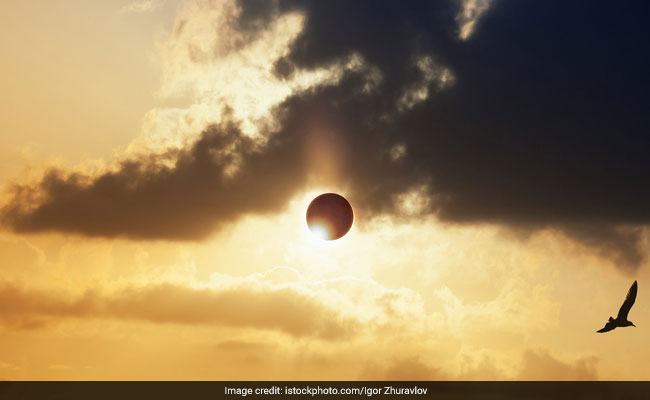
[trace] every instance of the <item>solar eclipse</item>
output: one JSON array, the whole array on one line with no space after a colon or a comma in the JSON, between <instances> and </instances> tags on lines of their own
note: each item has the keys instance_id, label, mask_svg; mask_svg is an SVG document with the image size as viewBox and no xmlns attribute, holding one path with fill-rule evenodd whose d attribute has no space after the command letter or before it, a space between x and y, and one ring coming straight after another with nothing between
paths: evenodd
<instances>
[{"instance_id":1,"label":"solar eclipse","mask_svg":"<svg viewBox=\"0 0 650 400\"><path fill-rule=\"evenodd\" d=\"M311 232L320 238L326 240L335 240L344 236L350 229L353 223L354 218L352 208L349 202L343 197L334 193L326 193L320 195L313 199L307 209L306 218L308 226Z\"/></svg>"}]
</instances>

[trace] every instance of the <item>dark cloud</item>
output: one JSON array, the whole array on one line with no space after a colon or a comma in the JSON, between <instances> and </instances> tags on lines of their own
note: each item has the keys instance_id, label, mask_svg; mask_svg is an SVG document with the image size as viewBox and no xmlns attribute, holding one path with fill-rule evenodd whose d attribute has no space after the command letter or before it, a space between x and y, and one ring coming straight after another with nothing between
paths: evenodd
<instances>
[{"instance_id":1,"label":"dark cloud","mask_svg":"<svg viewBox=\"0 0 650 400\"><path fill-rule=\"evenodd\" d=\"M148 239L199 239L206 236L221 224L231 221L246 213L261 213L281 209L305 180L305 171L295 166L300 163L296 148L298 139L285 136L273 138L263 152L257 150L252 140L241 135L235 124L207 127L196 143L186 149L164 155L151 155L125 161L116 170L92 177L52 169L37 186L15 186L13 199L2 211L2 221L18 232L59 231L106 237L123 236ZM229 168L238 163L242 156L245 162L234 178L227 174ZM174 161L174 166L165 166L164 161Z\"/></svg>"},{"instance_id":2,"label":"dark cloud","mask_svg":"<svg viewBox=\"0 0 650 400\"><path fill-rule=\"evenodd\" d=\"M458 39L452 16L458 12L454 2L407 6L389 3L371 7L360 3L286 2L293 7L303 7L309 16L306 29L283 64L306 68L322 65L354 51L379 68L385 78L374 96L360 96L359 83L350 78L337 88L327 88L311 96L301 96L286 103L296 118L304 118L315 103L345 133L351 155L346 168L355 201L371 212L391 210L394 195L422 183L429 183L432 210L444 221L463 223L487 222L531 230L555 228L627 266L637 266L641 261L638 227L650 223L650 162L646 161L650 145L650 121L647 115L650 57L644 49L648 28L644 21L648 6L644 2L620 8L604 2L590 3L588 9L580 5L555 2L517 3L498 2L482 17L476 32L467 43ZM407 113L396 113L395 106L406 87L422 80L412 62L416 56L428 55L440 65L449 68L455 77L454 86L434 93ZM391 162L385 150L396 143L403 143L408 153L401 163Z\"/></svg>"},{"instance_id":3,"label":"dark cloud","mask_svg":"<svg viewBox=\"0 0 650 400\"><path fill-rule=\"evenodd\" d=\"M17 231L57 230L92 235L146 238L191 239L203 237L223 223L246 213L278 211L297 189L318 174L304 154L309 135L328 135L322 150L336 154L340 173L330 182L347 187L361 219L379 213L394 213L396 195L427 184L431 208L441 220L454 223L493 223L521 230L556 229L626 266L637 267L643 258L638 247L638 228L650 223L650 161L650 122L647 116L650 56L646 49L648 3L634 2L623 7L604 2L584 4L552 1L538 2L496 2L482 17L468 42L458 39L459 1L419 2L279 1L274 2L242 1L241 28L256 31L280 11L301 10L307 15L306 26L286 57L275 64L278 75L289 76L296 70L320 67L355 53L381 72L382 81L369 93L362 73L348 72L338 86L325 86L292 96L276 111L282 128L263 151L258 151L232 127L209 127L198 142L181 153L176 167L160 167L151 157L127 162L117 171L92 178L53 171L36 187L21 187L3 213L3 221ZM455 78L452 86L443 89L416 64L423 57L430 57L437 68L448 68ZM420 86L429 81L429 98L406 109L398 107L407 90ZM233 181L222 178L230 152L219 151L233 148L243 157L240 173ZM403 158L391 157L390 149L401 143L406 151Z\"/></svg>"},{"instance_id":4,"label":"dark cloud","mask_svg":"<svg viewBox=\"0 0 650 400\"><path fill-rule=\"evenodd\" d=\"M277 330L298 337L309 336L332 340L343 338L353 334L357 326L356 321L343 318L335 311L325 306L309 296L290 289L236 287L217 290L188 288L179 285L163 284L129 289L113 294L104 294L94 291L88 291L83 295L76 298L67 298L56 293L28 290L7 283L0 285L0 320L4 325L22 329L40 329L54 320L65 318L112 318L177 324L228 326L232 327Z\"/></svg>"}]
</instances>

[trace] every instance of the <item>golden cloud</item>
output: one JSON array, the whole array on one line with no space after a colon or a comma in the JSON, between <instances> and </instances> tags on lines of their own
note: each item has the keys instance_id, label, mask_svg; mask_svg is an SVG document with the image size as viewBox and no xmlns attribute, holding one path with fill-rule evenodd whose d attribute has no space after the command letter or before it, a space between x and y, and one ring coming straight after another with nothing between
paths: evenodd
<instances>
[{"instance_id":1,"label":"golden cloud","mask_svg":"<svg viewBox=\"0 0 650 400\"><path fill-rule=\"evenodd\" d=\"M6 326L22 328L39 328L48 323L65 318L106 318L164 323L196 325L210 325L279 331L297 337L309 336L329 340L341 339L354 333L357 327L355 321L343 317L335 310L321 303L308 295L289 288L253 287L240 286L222 289L192 288L167 283L124 289L111 294L88 290L83 295L73 298L46 291L24 289L12 284L4 283L0 289L0 320Z\"/></svg>"}]
</instances>

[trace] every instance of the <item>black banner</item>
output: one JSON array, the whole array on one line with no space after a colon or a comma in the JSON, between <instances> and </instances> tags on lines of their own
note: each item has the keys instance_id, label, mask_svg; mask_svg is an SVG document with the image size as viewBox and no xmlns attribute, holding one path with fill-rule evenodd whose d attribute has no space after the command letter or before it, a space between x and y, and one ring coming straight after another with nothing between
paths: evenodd
<instances>
[{"instance_id":1,"label":"black banner","mask_svg":"<svg viewBox=\"0 0 650 400\"><path fill-rule=\"evenodd\" d=\"M553 400L568 399L650 399L650 382L450 382L312 381L264 381L260 382L240 381L217 381L213 382L0 382L0 399L133 399L269 399L389 399L549 399Z\"/></svg>"}]
</instances>

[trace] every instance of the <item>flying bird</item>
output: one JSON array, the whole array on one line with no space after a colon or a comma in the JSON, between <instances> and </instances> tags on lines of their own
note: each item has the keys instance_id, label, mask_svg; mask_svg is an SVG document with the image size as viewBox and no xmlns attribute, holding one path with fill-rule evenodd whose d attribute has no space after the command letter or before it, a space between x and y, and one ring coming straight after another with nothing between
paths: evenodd
<instances>
[{"instance_id":1,"label":"flying bird","mask_svg":"<svg viewBox=\"0 0 650 400\"><path fill-rule=\"evenodd\" d=\"M607 332L612 330L618 327L623 327L632 326L636 327L632 322L627 320L629 312L635 301L637 294L637 281L634 281L627 294L625 300L620 308L616 320L610 316L608 321L605 326L601 329L597 331L598 333Z\"/></svg>"}]
</instances>

